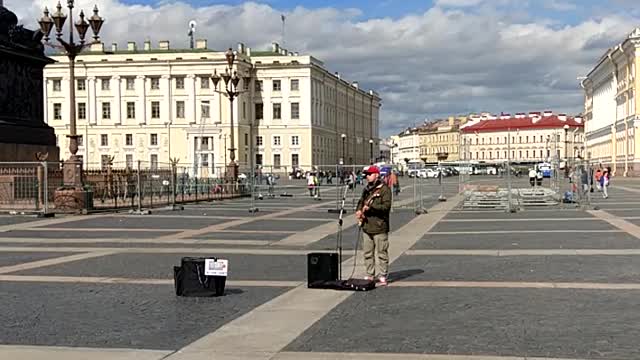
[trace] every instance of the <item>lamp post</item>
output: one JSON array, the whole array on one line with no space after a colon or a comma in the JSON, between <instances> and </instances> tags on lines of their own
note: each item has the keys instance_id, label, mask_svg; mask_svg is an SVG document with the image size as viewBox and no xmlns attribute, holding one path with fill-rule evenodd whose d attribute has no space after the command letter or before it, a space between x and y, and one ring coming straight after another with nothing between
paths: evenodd
<instances>
[{"instance_id":1,"label":"lamp post","mask_svg":"<svg viewBox=\"0 0 640 360\"><path fill-rule=\"evenodd\" d=\"M85 48L99 41L99 33L105 20L98 15L99 10L96 4L93 10L93 15L86 22L84 13L82 9L79 14L80 20L73 22L73 16L74 0L68 0L67 5L70 23L69 30L69 38L68 42L63 39L63 29L67 16L62 11L62 6L59 1L56 7L56 12L49 16L49 10L45 7L44 12L44 16L38 21L41 31L44 35L45 44L53 48L63 50L69 61L69 100L70 104L69 109L70 131L68 138L70 139L69 148L71 155L63 164L63 184L67 187L71 187L77 190L81 190L83 185L82 176L82 160L77 156L78 148L78 138L76 126L75 69L75 60L78 54ZM50 43L50 34L54 25L56 29L56 38L60 45ZM92 28L94 41L87 43L85 41L86 34L89 27ZM74 42L74 25L79 37L79 43Z\"/></svg>"},{"instance_id":2,"label":"lamp post","mask_svg":"<svg viewBox=\"0 0 640 360\"><path fill-rule=\"evenodd\" d=\"M227 176L231 181L235 183L238 177L238 165L235 160L235 141L234 118L233 104L235 99L247 90L242 91L238 90L241 78L233 68L236 56L233 50L230 47L225 53L225 57L227 61L227 67L222 75L218 75L215 69L212 78L214 86L214 91L225 96L229 99L230 133L230 141L229 156L230 160L227 166ZM218 85L221 79L224 81L224 87L222 90L218 90ZM250 76L246 76L243 81L250 82Z\"/></svg>"},{"instance_id":3,"label":"lamp post","mask_svg":"<svg viewBox=\"0 0 640 360\"><path fill-rule=\"evenodd\" d=\"M568 146L568 135L569 125L565 124L563 128L564 129L565 141L565 178L569 178L569 167Z\"/></svg>"},{"instance_id":4,"label":"lamp post","mask_svg":"<svg viewBox=\"0 0 640 360\"><path fill-rule=\"evenodd\" d=\"M373 146L374 142L373 139L369 139L370 151L370 160L371 166L374 162L373 151Z\"/></svg>"}]
</instances>

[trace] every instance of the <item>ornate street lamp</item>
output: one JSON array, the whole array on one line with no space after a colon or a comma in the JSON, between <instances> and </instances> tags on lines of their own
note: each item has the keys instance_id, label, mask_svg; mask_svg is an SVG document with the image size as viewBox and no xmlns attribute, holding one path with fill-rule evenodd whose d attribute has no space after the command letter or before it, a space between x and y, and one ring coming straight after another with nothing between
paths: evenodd
<instances>
[{"instance_id":1,"label":"ornate street lamp","mask_svg":"<svg viewBox=\"0 0 640 360\"><path fill-rule=\"evenodd\" d=\"M63 182L65 186L80 189L82 188L82 162L77 155L78 147L78 138L76 126L75 75L75 59L82 50L90 45L99 41L99 33L105 20L98 15L98 6L94 6L93 13L88 22L85 19L85 15L83 10L80 11L78 22L73 23L73 16L74 0L67 0L67 6L69 13L70 24L69 29L69 38L68 42L63 39L63 31L64 25L67 19L67 15L62 12L62 6L59 1L56 7L56 12L50 16L49 10L45 7L44 12L44 16L38 21L41 31L44 35L45 44L53 48L63 50L69 61L70 80L69 95L70 104L69 109L70 133L68 136L70 140L69 149L71 156L63 165ZM56 39L61 45L49 43L52 27L55 26L56 32ZM94 41L87 43L85 41L86 34L89 27L92 28ZM74 42L74 25L79 37L79 43Z\"/></svg>"},{"instance_id":2,"label":"ornate street lamp","mask_svg":"<svg viewBox=\"0 0 640 360\"><path fill-rule=\"evenodd\" d=\"M214 91L225 96L229 99L230 109L230 143L229 154L230 160L227 166L227 177L234 182L236 182L238 178L238 165L235 160L235 149L234 119L233 104L235 99L241 94L248 90L238 90L242 78L247 84L251 81L251 76L245 76L241 78L233 68L235 61L236 55L230 47L225 53L225 57L227 61L227 67L222 75L218 75L215 69L212 78L214 86ZM220 90L217 89L221 79L224 81L224 87Z\"/></svg>"}]
</instances>

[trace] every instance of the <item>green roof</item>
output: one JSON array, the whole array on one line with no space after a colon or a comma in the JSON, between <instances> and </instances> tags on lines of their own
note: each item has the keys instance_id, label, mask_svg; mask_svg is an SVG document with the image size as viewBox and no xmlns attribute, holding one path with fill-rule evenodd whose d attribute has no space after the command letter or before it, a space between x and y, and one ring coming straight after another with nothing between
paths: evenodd
<instances>
[{"instance_id":1,"label":"green roof","mask_svg":"<svg viewBox=\"0 0 640 360\"><path fill-rule=\"evenodd\" d=\"M282 56L279 53L271 51L256 51L252 50L251 53L251 57L271 56Z\"/></svg>"}]
</instances>

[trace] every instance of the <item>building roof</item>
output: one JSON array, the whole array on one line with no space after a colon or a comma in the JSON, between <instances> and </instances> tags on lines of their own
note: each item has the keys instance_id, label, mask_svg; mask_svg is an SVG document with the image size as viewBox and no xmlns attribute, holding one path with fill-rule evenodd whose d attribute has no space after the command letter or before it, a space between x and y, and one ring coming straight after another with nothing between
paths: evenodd
<instances>
[{"instance_id":1,"label":"building roof","mask_svg":"<svg viewBox=\"0 0 640 360\"><path fill-rule=\"evenodd\" d=\"M493 132L515 130L548 129L551 128L563 128L566 124L573 128L580 128L584 127L584 123L581 117L569 117L563 114L535 113L529 113L529 115L523 113L513 116L509 115L505 115L483 119L472 119L468 125L461 128L461 131L465 133L476 132Z\"/></svg>"}]
</instances>

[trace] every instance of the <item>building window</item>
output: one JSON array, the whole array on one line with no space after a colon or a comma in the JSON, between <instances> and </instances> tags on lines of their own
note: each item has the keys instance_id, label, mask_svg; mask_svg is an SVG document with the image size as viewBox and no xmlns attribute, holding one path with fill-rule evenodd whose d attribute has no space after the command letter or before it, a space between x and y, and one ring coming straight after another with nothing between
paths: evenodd
<instances>
[{"instance_id":1,"label":"building window","mask_svg":"<svg viewBox=\"0 0 640 360\"><path fill-rule=\"evenodd\" d=\"M156 154L151 154L150 157L150 164L151 170L155 171L156 170L158 169L158 155Z\"/></svg>"},{"instance_id":2,"label":"building window","mask_svg":"<svg viewBox=\"0 0 640 360\"><path fill-rule=\"evenodd\" d=\"M210 79L207 77L200 77L200 88L203 89L209 89L210 85Z\"/></svg>"},{"instance_id":3,"label":"building window","mask_svg":"<svg viewBox=\"0 0 640 360\"><path fill-rule=\"evenodd\" d=\"M299 103L295 102L297 103L291 103L291 118L294 119L299 119Z\"/></svg>"},{"instance_id":4,"label":"building window","mask_svg":"<svg viewBox=\"0 0 640 360\"><path fill-rule=\"evenodd\" d=\"M263 155L261 154L256 154L256 159L255 157L256 162L255 160L256 165L261 165L259 166L263 165Z\"/></svg>"},{"instance_id":5,"label":"building window","mask_svg":"<svg viewBox=\"0 0 640 360\"><path fill-rule=\"evenodd\" d=\"M261 103L256 103L255 106L255 112L256 120L262 120L263 118L263 104Z\"/></svg>"},{"instance_id":6,"label":"building window","mask_svg":"<svg viewBox=\"0 0 640 360\"><path fill-rule=\"evenodd\" d=\"M182 77L178 77L179 78L176 78L175 86L176 84L176 89L184 89L184 78Z\"/></svg>"},{"instance_id":7,"label":"building window","mask_svg":"<svg viewBox=\"0 0 640 360\"><path fill-rule=\"evenodd\" d=\"M100 145L101 146L108 146L108 135L106 134L101 134Z\"/></svg>"},{"instance_id":8,"label":"building window","mask_svg":"<svg viewBox=\"0 0 640 360\"><path fill-rule=\"evenodd\" d=\"M135 79L133 78L127 78L126 81L126 90L135 90Z\"/></svg>"},{"instance_id":9,"label":"building window","mask_svg":"<svg viewBox=\"0 0 640 360\"><path fill-rule=\"evenodd\" d=\"M273 145L276 146L280 146L281 144L281 137L279 136L274 136L273 139Z\"/></svg>"},{"instance_id":10,"label":"building window","mask_svg":"<svg viewBox=\"0 0 640 360\"><path fill-rule=\"evenodd\" d=\"M299 80L297 79L292 79L290 83L291 91L299 91Z\"/></svg>"},{"instance_id":11,"label":"building window","mask_svg":"<svg viewBox=\"0 0 640 360\"><path fill-rule=\"evenodd\" d=\"M279 154L274 154L273 159L273 164L275 169L280 169L281 165L281 155Z\"/></svg>"},{"instance_id":12,"label":"building window","mask_svg":"<svg viewBox=\"0 0 640 360\"><path fill-rule=\"evenodd\" d=\"M281 90L281 81L279 80L273 80L272 84L273 84L272 90L275 92L280 92Z\"/></svg>"},{"instance_id":13,"label":"building window","mask_svg":"<svg viewBox=\"0 0 640 360\"><path fill-rule=\"evenodd\" d=\"M261 80L257 80L259 81L255 81L255 91L257 92L261 92L263 89L263 81Z\"/></svg>"},{"instance_id":14,"label":"building window","mask_svg":"<svg viewBox=\"0 0 640 360\"><path fill-rule=\"evenodd\" d=\"M244 142L245 146L246 146L250 145L248 144L249 138L248 140L248 135L246 132L244 135Z\"/></svg>"},{"instance_id":15,"label":"building window","mask_svg":"<svg viewBox=\"0 0 640 360\"><path fill-rule=\"evenodd\" d=\"M127 119L135 119L135 102L127 102L126 106L127 110Z\"/></svg>"},{"instance_id":16,"label":"building window","mask_svg":"<svg viewBox=\"0 0 640 360\"><path fill-rule=\"evenodd\" d=\"M256 146L263 146L263 137L261 136L256 136Z\"/></svg>"},{"instance_id":17,"label":"building window","mask_svg":"<svg viewBox=\"0 0 640 360\"><path fill-rule=\"evenodd\" d=\"M204 119L208 119L210 116L210 106L209 101L202 101L201 104L201 118Z\"/></svg>"},{"instance_id":18,"label":"building window","mask_svg":"<svg viewBox=\"0 0 640 360\"><path fill-rule=\"evenodd\" d=\"M81 135L80 134L77 138L77 145L80 146L84 146L83 136Z\"/></svg>"},{"instance_id":19,"label":"building window","mask_svg":"<svg viewBox=\"0 0 640 360\"><path fill-rule=\"evenodd\" d=\"M106 102L102 103L102 119L110 119L110 112L111 114L110 104L109 102Z\"/></svg>"},{"instance_id":20,"label":"building window","mask_svg":"<svg viewBox=\"0 0 640 360\"><path fill-rule=\"evenodd\" d=\"M299 167L299 154L292 154L291 157L291 163L293 168L295 169Z\"/></svg>"},{"instance_id":21,"label":"building window","mask_svg":"<svg viewBox=\"0 0 640 360\"><path fill-rule=\"evenodd\" d=\"M133 155L131 154L126 154L126 166L127 168L132 169L133 167Z\"/></svg>"},{"instance_id":22,"label":"building window","mask_svg":"<svg viewBox=\"0 0 640 360\"><path fill-rule=\"evenodd\" d=\"M250 87L250 80L251 82L250 78L245 78L245 80L243 82L243 87L245 91L248 91Z\"/></svg>"},{"instance_id":23,"label":"building window","mask_svg":"<svg viewBox=\"0 0 640 360\"><path fill-rule=\"evenodd\" d=\"M61 80L59 79L55 79L52 81L52 85L53 91L57 92L61 91Z\"/></svg>"},{"instance_id":24,"label":"building window","mask_svg":"<svg viewBox=\"0 0 640 360\"><path fill-rule=\"evenodd\" d=\"M522 156L522 152L523 151L519 150L519 157L521 160Z\"/></svg>"},{"instance_id":25,"label":"building window","mask_svg":"<svg viewBox=\"0 0 640 360\"><path fill-rule=\"evenodd\" d=\"M76 80L77 84L77 90L80 91L85 91L86 89L86 83L84 79L78 79Z\"/></svg>"},{"instance_id":26,"label":"building window","mask_svg":"<svg viewBox=\"0 0 640 360\"><path fill-rule=\"evenodd\" d=\"M295 135L291 137L291 145L294 146L299 146L299 136Z\"/></svg>"},{"instance_id":27,"label":"building window","mask_svg":"<svg viewBox=\"0 0 640 360\"><path fill-rule=\"evenodd\" d=\"M281 104L277 103L275 104L273 104L273 119L281 119Z\"/></svg>"},{"instance_id":28,"label":"building window","mask_svg":"<svg viewBox=\"0 0 640 360\"><path fill-rule=\"evenodd\" d=\"M151 90L159 90L160 86L160 79L156 77L152 78L151 79Z\"/></svg>"},{"instance_id":29,"label":"building window","mask_svg":"<svg viewBox=\"0 0 640 360\"><path fill-rule=\"evenodd\" d=\"M86 119L86 103L82 102L78 103L78 119L82 119L80 120Z\"/></svg>"},{"instance_id":30,"label":"building window","mask_svg":"<svg viewBox=\"0 0 640 360\"><path fill-rule=\"evenodd\" d=\"M242 118L245 119L246 119L246 102L243 101L242 106Z\"/></svg>"},{"instance_id":31,"label":"building window","mask_svg":"<svg viewBox=\"0 0 640 360\"><path fill-rule=\"evenodd\" d=\"M154 119L159 119L160 117L160 102L158 101L152 101L151 104L151 117Z\"/></svg>"},{"instance_id":32,"label":"building window","mask_svg":"<svg viewBox=\"0 0 640 360\"><path fill-rule=\"evenodd\" d=\"M102 169L105 169L109 167L110 159L109 155L104 154L102 155L101 156L101 165Z\"/></svg>"},{"instance_id":33,"label":"building window","mask_svg":"<svg viewBox=\"0 0 640 360\"><path fill-rule=\"evenodd\" d=\"M150 142L151 146L157 146L158 144L158 135L156 134L150 134Z\"/></svg>"},{"instance_id":34,"label":"building window","mask_svg":"<svg viewBox=\"0 0 640 360\"><path fill-rule=\"evenodd\" d=\"M181 119L185 117L185 102L183 101L177 101L176 104L176 118L181 118Z\"/></svg>"},{"instance_id":35,"label":"building window","mask_svg":"<svg viewBox=\"0 0 640 360\"><path fill-rule=\"evenodd\" d=\"M110 79L101 79L101 90L106 91L110 90Z\"/></svg>"},{"instance_id":36,"label":"building window","mask_svg":"<svg viewBox=\"0 0 640 360\"><path fill-rule=\"evenodd\" d=\"M132 134L126 134L125 137L125 145L128 146L133 146L133 138Z\"/></svg>"},{"instance_id":37,"label":"building window","mask_svg":"<svg viewBox=\"0 0 640 360\"><path fill-rule=\"evenodd\" d=\"M54 103L53 106L53 116L54 120L60 120L62 119L61 112L61 103Z\"/></svg>"}]
</instances>

